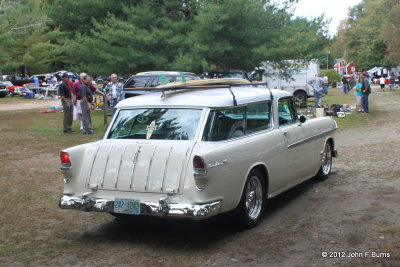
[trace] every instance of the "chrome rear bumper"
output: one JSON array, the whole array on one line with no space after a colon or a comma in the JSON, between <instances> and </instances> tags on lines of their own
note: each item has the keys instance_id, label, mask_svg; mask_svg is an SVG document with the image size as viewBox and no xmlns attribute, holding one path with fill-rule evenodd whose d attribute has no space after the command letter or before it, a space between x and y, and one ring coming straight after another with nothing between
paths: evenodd
<instances>
[{"instance_id":1,"label":"chrome rear bumper","mask_svg":"<svg viewBox=\"0 0 400 267\"><path fill-rule=\"evenodd\" d=\"M169 203L169 199L166 197L160 199L159 202L145 202L147 201L140 202L140 215L146 215L165 216L199 219L207 218L217 214L220 209L222 204L221 200L208 203L198 204L187 204ZM63 195L59 201L59 207L63 209L73 209L85 211L114 212L114 199L106 199L65 195Z\"/></svg>"}]
</instances>

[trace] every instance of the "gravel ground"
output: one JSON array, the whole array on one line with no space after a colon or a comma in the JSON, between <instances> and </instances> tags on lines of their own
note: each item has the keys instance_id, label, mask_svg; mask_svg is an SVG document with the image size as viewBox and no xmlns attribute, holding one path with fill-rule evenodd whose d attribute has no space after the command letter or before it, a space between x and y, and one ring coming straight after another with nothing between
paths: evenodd
<instances>
[{"instance_id":1,"label":"gravel ground","mask_svg":"<svg viewBox=\"0 0 400 267\"><path fill-rule=\"evenodd\" d=\"M373 105L371 112L382 109L384 115L364 126L337 131L337 146L340 158L335 159L331 177L324 182L308 181L269 201L267 214L258 226L248 231L238 231L229 215L198 222L150 218L123 222L103 213L88 213L57 209L57 202L62 186L56 153L35 144L23 149L17 146L3 146L8 150L0 155L9 161L18 159L17 151L24 153L29 160L27 164L5 165L0 175L0 207L2 211L0 237L0 266L19 265L35 266L50 265L87 266L260 266L400 266L400 177L399 132L400 92L374 92L371 98ZM23 207L27 205L31 208L24 211ZM11 209L9 203L16 205Z\"/></svg>"},{"instance_id":2,"label":"gravel ground","mask_svg":"<svg viewBox=\"0 0 400 267\"><path fill-rule=\"evenodd\" d=\"M41 109L49 109L50 105L61 105L61 104L60 100L56 99L24 99L16 97L15 98L17 99L13 100L4 101L0 102L0 111L15 111L20 110Z\"/></svg>"}]
</instances>

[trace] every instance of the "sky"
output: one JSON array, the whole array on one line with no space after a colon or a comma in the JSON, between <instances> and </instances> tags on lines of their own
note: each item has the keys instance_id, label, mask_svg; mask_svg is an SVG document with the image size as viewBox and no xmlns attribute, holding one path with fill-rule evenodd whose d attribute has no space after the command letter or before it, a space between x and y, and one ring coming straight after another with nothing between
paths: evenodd
<instances>
[{"instance_id":1,"label":"sky","mask_svg":"<svg viewBox=\"0 0 400 267\"><path fill-rule=\"evenodd\" d=\"M332 18L332 20L329 26L329 31L330 35L336 34L337 28L341 20L345 19L347 17L348 7L356 5L363 0L299 0L296 6L294 12L295 16L299 16L303 17L314 18L324 14L325 19Z\"/></svg>"}]
</instances>

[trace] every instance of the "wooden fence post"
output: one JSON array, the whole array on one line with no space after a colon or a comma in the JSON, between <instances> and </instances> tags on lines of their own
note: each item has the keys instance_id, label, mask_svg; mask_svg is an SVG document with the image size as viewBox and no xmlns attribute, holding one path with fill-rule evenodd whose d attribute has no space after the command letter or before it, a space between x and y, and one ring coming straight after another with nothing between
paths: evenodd
<instances>
[{"instance_id":1,"label":"wooden fence post","mask_svg":"<svg viewBox=\"0 0 400 267\"><path fill-rule=\"evenodd\" d=\"M108 110L108 106L107 95L104 95L103 97L103 101L104 117L104 125L107 125Z\"/></svg>"}]
</instances>

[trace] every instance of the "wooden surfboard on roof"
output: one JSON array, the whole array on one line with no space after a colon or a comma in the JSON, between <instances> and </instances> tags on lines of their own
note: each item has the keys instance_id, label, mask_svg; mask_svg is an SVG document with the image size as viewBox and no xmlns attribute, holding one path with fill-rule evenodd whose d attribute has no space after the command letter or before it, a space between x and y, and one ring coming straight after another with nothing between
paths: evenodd
<instances>
[{"instance_id":1,"label":"wooden surfboard on roof","mask_svg":"<svg viewBox=\"0 0 400 267\"><path fill-rule=\"evenodd\" d=\"M236 78L222 78L220 79L207 79L195 80L191 80L184 82L178 81L180 82L171 82L167 84L157 86L156 88L161 89L175 89L200 86L205 86L226 85L243 84L247 84L251 83L248 80Z\"/></svg>"}]
</instances>

